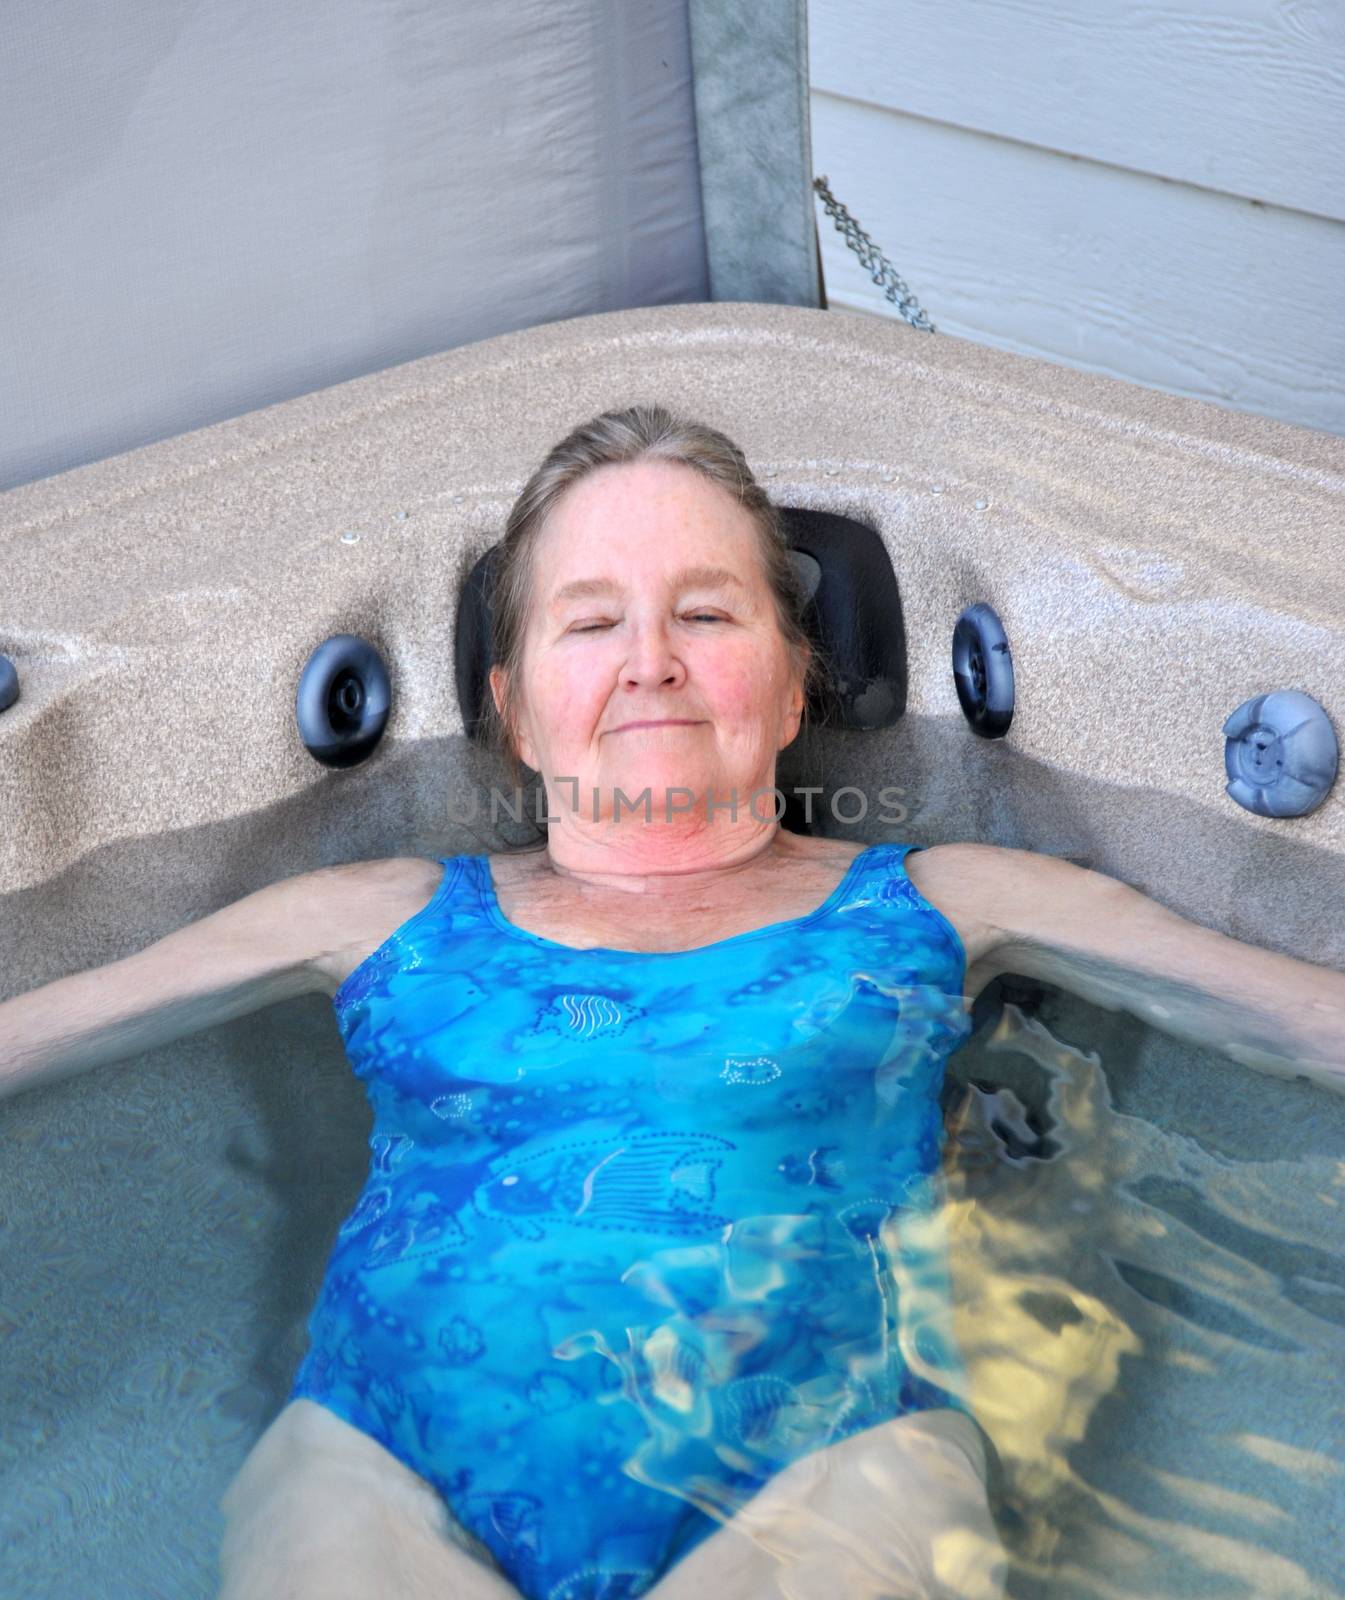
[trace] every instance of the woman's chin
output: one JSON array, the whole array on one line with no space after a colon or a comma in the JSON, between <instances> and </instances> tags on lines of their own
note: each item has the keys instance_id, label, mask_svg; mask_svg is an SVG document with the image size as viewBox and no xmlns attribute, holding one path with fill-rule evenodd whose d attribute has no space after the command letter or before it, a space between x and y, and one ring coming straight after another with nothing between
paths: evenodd
<instances>
[{"instance_id":1,"label":"woman's chin","mask_svg":"<svg viewBox=\"0 0 1345 1600\"><path fill-rule=\"evenodd\" d=\"M663 820L665 808L672 819L704 804L707 790L723 796L723 803L727 808L733 787L732 782L673 755L662 761L655 754L651 758L607 770L595 777L579 780L577 798L585 811L592 808L592 790L597 787L601 811L644 817L646 806L650 808L651 820Z\"/></svg>"},{"instance_id":2,"label":"woman's chin","mask_svg":"<svg viewBox=\"0 0 1345 1600\"><path fill-rule=\"evenodd\" d=\"M694 814L704 817L711 808L709 797L713 796L713 819L726 821L742 820L752 806L756 788L751 780L735 781L717 774L689 773L682 768L628 774L600 787L602 809L616 817L637 816L644 821L647 807L650 821L675 821ZM760 821L769 820L772 813L769 784L764 791L768 798L756 802ZM591 794L585 798L591 807Z\"/></svg>"}]
</instances>

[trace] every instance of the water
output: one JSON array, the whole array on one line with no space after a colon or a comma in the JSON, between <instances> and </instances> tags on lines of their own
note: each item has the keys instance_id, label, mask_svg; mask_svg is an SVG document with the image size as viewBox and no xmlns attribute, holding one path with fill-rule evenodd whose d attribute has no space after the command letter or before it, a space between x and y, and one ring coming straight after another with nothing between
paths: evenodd
<instances>
[{"instance_id":1,"label":"water","mask_svg":"<svg viewBox=\"0 0 1345 1600\"><path fill-rule=\"evenodd\" d=\"M1345 1244L1339 1221L1345 1201L1345 1097L1263 1076L1048 988L1035 1017L1010 1004L971 1041L954 1066L971 1087L945 1154L957 1334L967 1350L978 1413L1003 1455L1008 1479L999 1522L1017 1557L1012 1591L1021 1595L1285 1597L1326 1600L1345 1592L1345 1557L1338 1538L1345 1498ZM1163 1125L1125 1112L1127 1099L1160 1099L1167 1092Z\"/></svg>"},{"instance_id":2,"label":"water","mask_svg":"<svg viewBox=\"0 0 1345 1600\"><path fill-rule=\"evenodd\" d=\"M1034 1600L1149 1600L1156 1595L1336 1600L1345 1593L1345 1564L1337 1533L1345 1507L1345 1161L1345 1096L1264 1076L1046 988L1039 1004L1001 1004L1009 979L978 1006L979 1032L952 1060L946 1098L953 1119L941 1182L956 1335L970 1376L973 1407L1000 1452L995 1516L1013 1561L1008 1593ZM366 1174L369 1110L340 1053L325 998L310 995L144 1059L0 1104L0 1348L0 1596L37 1600L212 1597L221 1524L217 1499L280 1402L296 1367L326 1253Z\"/></svg>"}]
</instances>

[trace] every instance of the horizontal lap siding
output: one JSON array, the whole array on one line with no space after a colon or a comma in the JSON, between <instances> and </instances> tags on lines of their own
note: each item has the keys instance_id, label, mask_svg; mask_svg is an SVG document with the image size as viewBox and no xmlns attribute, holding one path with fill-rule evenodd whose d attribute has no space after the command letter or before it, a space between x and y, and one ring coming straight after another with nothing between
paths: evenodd
<instances>
[{"instance_id":1,"label":"horizontal lap siding","mask_svg":"<svg viewBox=\"0 0 1345 1600\"><path fill-rule=\"evenodd\" d=\"M937 0L813 0L809 13L813 164L901 273L940 332L1345 435L1345 49L1345 9L1254 0L1235 17L1141 4L1100 9L1093 0ZM836 309L897 315L866 273L818 203L828 302Z\"/></svg>"}]
</instances>

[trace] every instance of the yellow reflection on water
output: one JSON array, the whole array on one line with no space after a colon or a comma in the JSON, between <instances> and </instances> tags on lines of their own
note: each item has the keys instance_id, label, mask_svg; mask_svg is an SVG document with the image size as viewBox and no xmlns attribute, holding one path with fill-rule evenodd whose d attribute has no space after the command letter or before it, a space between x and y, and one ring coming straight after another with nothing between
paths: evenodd
<instances>
[{"instance_id":1,"label":"yellow reflection on water","mask_svg":"<svg viewBox=\"0 0 1345 1600\"><path fill-rule=\"evenodd\" d=\"M949 1121L941 1184L955 1338L968 1369L970 1406L992 1438L1002 1460L1001 1508L1020 1592L1093 1600L1142 1600L1185 1592L1262 1600L1345 1600L1323 1571L1345 1571L1329 1554L1345 1521L1345 1357L1342 1240L1322 1228L1321 1203L1336 1204L1345 1164L1321 1159L1230 1161L1182 1134L1115 1111L1099 1054L1077 1050L1009 1003L981 1047L1028 1057L1046 1075L1056 1154L1012 1157L991 1124L999 1120L1032 1139L1013 1091L971 1087ZM1298 1550L1320 1539L1323 1556L1314 1572L1273 1549L1277 1534L1304 1519L1281 1544ZM1248 1431L1245 1418L1264 1406L1266 1432Z\"/></svg>"}]
</instances>

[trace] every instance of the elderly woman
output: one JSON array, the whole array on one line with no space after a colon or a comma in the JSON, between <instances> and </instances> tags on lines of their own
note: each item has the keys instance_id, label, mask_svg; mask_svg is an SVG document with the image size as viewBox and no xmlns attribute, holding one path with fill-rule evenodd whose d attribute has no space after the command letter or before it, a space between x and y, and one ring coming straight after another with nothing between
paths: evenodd
<instances>
[{"instance_id":1,"label":"elderly woman","mask_svg":"<svg viewBox=\"0 0 1345 1600\"><path fill-rule=\"evenodd\" d=\"M496 744L542 777L550 826L538 852L355 863L282 880L108 967L69 977L0 1006L0 1085L9 1091L121 1057L314 988L330 993L346 1050L375 1107L370 1176L335 1242L292 1393L224 1495L226 1600L541 1597L996 1597L1006 1568L985 1492L994 1449L972 1416L942 1309L930 1184L939 1164L939 1081L978 991L1000 971L1034 975L1261 1068L1345 1084L1345 976L1193 926L1121 882L1047 856L971 843L857 846L782 830L772 796L777 756L796 736L818 673L777 512L725 435L648 405L594 418L556 446L525 486L510 516L492 596Z\"/></svg>"}]
</instances>

